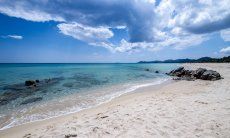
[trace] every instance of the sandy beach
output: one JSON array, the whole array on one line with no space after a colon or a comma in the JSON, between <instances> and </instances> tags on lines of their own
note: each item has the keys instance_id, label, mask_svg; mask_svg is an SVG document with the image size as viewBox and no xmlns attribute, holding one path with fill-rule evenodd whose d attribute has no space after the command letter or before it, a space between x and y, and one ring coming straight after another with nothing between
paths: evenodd
<instances>
[{"instance_id":1,"label":"sandy beach","mask_svg":"<svg viewBox=\"0 0 230 138\"><path fill-rule=\"evenodd\" d=\"M114 99L110 102L101 105L94 108L83 110L79 112L55 118L26 124L0 131L0 138L19 138L42 137L46 138L53 137L57 138L70 137L142 137L217 137L226 138L230 136L230 64L184 64L182 65L189 69L194 69L201 67L218 71L224 77L225 78L217 81L206 81L202 80L190 81L175 81L159 86L141 88L132 93L124 95Z\"/></svg>"}]
</instances>

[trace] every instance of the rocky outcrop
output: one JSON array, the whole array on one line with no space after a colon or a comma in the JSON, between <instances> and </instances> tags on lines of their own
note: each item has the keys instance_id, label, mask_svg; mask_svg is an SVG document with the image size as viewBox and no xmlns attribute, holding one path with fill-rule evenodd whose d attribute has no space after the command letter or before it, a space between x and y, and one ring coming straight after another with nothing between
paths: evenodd
<instances>
[{"instance_id":1,"label":"rocky outcrop","mask_svg":"<svg viewBox=\"0 0 230 138\"><path fill-rule=\"evenodd\" d=\"M199 68L196 70L185 70L184 67L180 67L176 69L169 72L170 73L165 73L171 76L175 76L179 78L174 78L174 80L183 80L194 81L196 79L209 80L213 81L217 80L222 79L221 75L217 72L212 70L208 70L204 68Z\"/></svg>"}]
</instances>

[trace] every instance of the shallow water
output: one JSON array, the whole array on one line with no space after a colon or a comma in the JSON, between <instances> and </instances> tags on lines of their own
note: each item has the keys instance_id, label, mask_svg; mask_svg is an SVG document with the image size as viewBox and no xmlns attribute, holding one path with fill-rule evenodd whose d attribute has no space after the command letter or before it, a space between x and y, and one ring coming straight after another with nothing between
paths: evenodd
<instances>
[{"instance_id":1,"label":"shallow water","mask_svg":"<svg viewBox=\"0 0 230 138\"><path fill-rule=\"evenodd\" d=\"M174 68L178 64L0 64L0 93L1 95L7 92L12 93L18 93L17 98L3 105L0 105L0 127L3 129L29 122L48 118L82 110L110 100L113 98L126 93L131 92L138 88L153 85L159 84L169 79L164 73ZM17 84L24 84L25 80L40 80L49 79L56 78L56 82L47 86L35 90L23 91L13 91L5 88ZM38 98L43 99L27 104L21 104L30 98ZM155 71L160 71L160 73L155 73ZM149 72L145 70L149 68Z\"/></svg>"}]
</instances>

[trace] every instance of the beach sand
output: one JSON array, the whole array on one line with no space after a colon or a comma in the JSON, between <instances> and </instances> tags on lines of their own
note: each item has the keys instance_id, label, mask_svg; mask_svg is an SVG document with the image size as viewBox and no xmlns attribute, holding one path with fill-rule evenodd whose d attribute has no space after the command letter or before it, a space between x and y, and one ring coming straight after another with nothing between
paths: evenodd
<instances>
[{"instance_id":1,"label":"beach sand","mask_svg":"<svg viewBox=\"0 0 230 138\"><path fill-rule=\"evenodd\" d=\"M146 137L226 137L230 137L230 64L201 64L183 64L186 68L193 69L200 67L216 70L225 78L217 81L206 81L202 80L190 81L173 81L172 83L164 84L164 86L140 88L133 93L127 94L114 99L112 101L93 108L80 111L80 112L46 120L26 124L0 131L0 138L41 137L47 138L50 137L61 138L70 136L85 137Z\"/></svg>"}]
</instances>

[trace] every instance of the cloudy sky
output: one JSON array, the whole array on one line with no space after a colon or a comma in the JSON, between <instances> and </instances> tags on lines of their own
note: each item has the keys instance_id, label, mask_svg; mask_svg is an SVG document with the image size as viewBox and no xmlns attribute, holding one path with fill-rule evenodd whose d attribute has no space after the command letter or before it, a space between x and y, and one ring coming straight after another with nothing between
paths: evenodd
<instances>
[{"instance_id":1,"label":"cloudy sky","mask_svg":"<svg viewBox=\"0 0 230 138\"><path fill-rule=\"evenodd\" d=\"M230 55L230 0L16 0L0 0L0 62L135 62L141 60L160 60L182 58L197 58L206 56L219 57Z\"/></svg>"}]
</instances>

